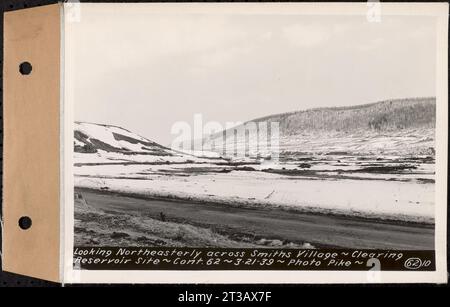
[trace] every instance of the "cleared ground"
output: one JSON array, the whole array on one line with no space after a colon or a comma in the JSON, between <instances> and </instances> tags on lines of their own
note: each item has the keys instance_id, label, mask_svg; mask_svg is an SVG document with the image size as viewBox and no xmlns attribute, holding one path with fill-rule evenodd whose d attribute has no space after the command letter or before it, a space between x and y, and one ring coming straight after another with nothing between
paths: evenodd
<instances>
[{"instance_id":1,"label":"cleared ground","mask_svg":"<svg viewBox=\"0 0 450 307\"><path fill-rule=\"evenodd\" d=\"M76 193L81 194L87 208L91 207L98 211L91 221L88 215L75 214L76 224L76 234L85 235L79 231L93 232L93 237L100 238L94 225L103 223L103 229L110 229L109 233L101 234L112 236L111 242L119 243L122 238L129 244L134 232L142 233L141 224L149 221L136 220L137 217L145 217L160 224L158 230L162 227L187 224L194 227L195 231L189 230L189 234L195 237L200 229L203 236L216 236L213 240L198 239L175 238L159 240L154 239L145 241L145 237L140 236L143 245L150 245L155 242L160 245L200 244L210 246L247 246L252 244L263 245L267 242L280 242L279 247L309 246L322 247L421 250L434 249L434 225L415 223L380 221L373 219L356 218L345 216L305 213L278 209L236 207L219 204L142 198L128 196L112 192L77 189ZM99 217L99 211L117 217L115 225L115 219L94 220ZM126 231L114 233L113 229L118 226ZM89 244L86 240L76 240L76 244ZM102 245L108 244L104 239L94 243ZM116 224L118 219L122 225Z\"/></svg>"}]
</instances>

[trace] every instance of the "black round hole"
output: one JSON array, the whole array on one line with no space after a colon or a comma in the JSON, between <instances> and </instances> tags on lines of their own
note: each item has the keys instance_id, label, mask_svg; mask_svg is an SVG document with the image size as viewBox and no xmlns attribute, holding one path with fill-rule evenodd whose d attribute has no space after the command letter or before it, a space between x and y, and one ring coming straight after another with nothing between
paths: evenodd
<instances>
[{"instance_id":1,"label":"black round hole","mask_svg":"<svg viewBox=\"0 0 450 307\"><path fill-rule=\"evenodd\" d=\"M24 62L19 65L19 70L22 75L27 75L31 73L32 69L32 65L28 62Z\"/></svg>"},{"instance_id":2,"label":"black round hole","mask_svg":"<svg viewBox=\"0 0 450 307\"><path fill-rule=\"evenodd\" d=\"M30 228L32 224L32 220L27 216L24 216L20 218L18 224L19 222L19 227L24 230L26 230Z\"/></svg>"}]
</instances>

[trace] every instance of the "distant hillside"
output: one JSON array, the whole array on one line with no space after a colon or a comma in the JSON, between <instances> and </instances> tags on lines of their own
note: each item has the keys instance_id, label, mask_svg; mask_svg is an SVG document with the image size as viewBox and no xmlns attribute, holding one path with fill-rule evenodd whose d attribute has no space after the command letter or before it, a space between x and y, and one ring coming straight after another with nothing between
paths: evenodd
<instances>
[{"instance_id":1,"label":"distant hillside","mask_svg":"<svg viewBox=\"0 0 450 307\"><path fill-rule=\"evenodd\" d=\"M435 98L413 98L409 99L389 100L375 103L346 107L320 108L267 116L253 120L255 122L279 122L281 135L285 136L298 134L305 131L329 131L352 132L359 130L372 130L376 131L395 130L409 128L435 128L435 123L436 113Z\"/></svg>"},{"instance_id":2,"label":"distant hillside","mask_svg":"<svg viewBox=\"0 0 450 307\"><path fill-rule=\"evenodd\" d=\"M436 114L436 107L435 98L411 98L405 99L390 100L369 104L345 107L319 108L272 115L255 119L236 127L205 137L203 143L205 148L211 148L226 155L232 154L236 150L242 150L246 147L250 147L249 151L256 155L264 155L269 153L258 147L256 136L249 137L250 145L244 136L246 129L252 125L245 125L250 122L257 123L266 123L269 128L273 122L278 122L280 131L279 148L283 151L326 153L335 152L347 152L363 154L391 154L395 153L408 155L423 154L434 154L434 133Z\"/></svg>"}]
</instances>

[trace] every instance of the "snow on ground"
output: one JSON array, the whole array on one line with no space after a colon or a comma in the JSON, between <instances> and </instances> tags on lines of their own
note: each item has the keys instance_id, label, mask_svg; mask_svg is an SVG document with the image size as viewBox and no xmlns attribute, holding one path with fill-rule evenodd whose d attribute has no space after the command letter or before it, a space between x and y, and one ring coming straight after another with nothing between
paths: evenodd
<instances>
[{"instance_id":1,"label":"snow on ground","mask_svg":"<svg viewBox=\"0 0 450 307\"><path fill-rule=\"evenodd\" d=\"M126 155L121 153L111 152L107 152L99 149L97 153L79 153L75 152L74 154L75 164L102 164L109 163L107 164L116 163L118 164L131 162L134 163L187 163L191 162L204 163L211 162L211 160L188 155L160 156L156 155L142 154L134 154ZM222 159L217 159L217 163L221 161L226 162Z\"/></svg>"},{"instance_id":2,"label":"snow on ground","mask_svg":"<svg viewBox=\"0 0 450 307\"><path fill-rule=\"evenodd\" d=\"M184 149L180 150L176 150L180 152L188 155L191 155L195 156L199 158L221 158L221 156L219 153L210 151L189 150Z\"/></svg>"},{"instance_id":3,"label":"snow on ground","mask_svg":"<svg viewBox=\"0 0 450 307\"><path fill-rule=\"evenodd\" d=\"M233 171L229 173L199 174L192 176L163 175L145 171L147 166L135 165L112 168L108 166L86 166L75 168L76 174L81 175L75 177L75 186L79 187L99 189L106 187L111 191L136 194L152 197L167 197L216 202L226 205L238 205L283 207L315 212L332 213L388 219L397 219L406 221L433 222L434 214L434 185L424 183L376 180L313 180L306 178L299 178L262 172L246 171Z\"/></svg>"},{"instance_id":4,"label":"snow on ground","mask_svg":"<svg viewBox=\"0 0 450 307\"><path fill-rule=\"evenodd\" d=\"M74 125L75 130L79 131L89 136L93 136L98 139L108 144L112 145L118 142L114 137L112 133L116 133L145 142L148 142L148 140L134 133L132 133L125 129L109 125L101 125L93 123L79 122L75 122ZM121 146L114 146L117 147Z\"/></svg>"},{"instance_id":5,"label":"snow on ground","mask_svg":"<svg viewBox=\"0 0 450 307\"><path fill-rule=\"evenodd\" d=\"M95 138L101 141L114 147L129 150L135 152L142 151L142 144L139 143L135 144L122 140L116 140L113 133L118 133L118 134L137 139L138 141L149 142L146 139L130 132L124 129L112 126L105 126L96 124L88 123L75 123L75 129L84 134L88 136L95 136Z\"/></svg>"},{"instance_id":6,"label":"snow on ground","mask_svg":"<svg viewBox=\"0 0 450 307\"><path fill-rule=\"evenodd\" d=\"M307 133L291 136L282 137L280 140L280 147L284 150L299 150L307 152L337 152L342 151L347 152L368 154L369 153L382 153L386 155L390 153L397 154L407 154L424 152L435 146L434 135L435 129L425 128L419 129L407 129L383 134L378 132L358 131L352 134L341 132Z\"/></svg>"},{"instance_id":7,"label":"snow on ground","mask_svg":"<svg viewBox=\"0 0 450 307\"><path fill-rule=\"evenodd\" d=\"M402 129L395 131L388 131L384 132L363 130L351 132L337 131L304 131L295 135L282 135L278 138L274 138L270 140L270 146L274 145L278 142L278 148L283 151L318 153L341 152L350 152L353 154L381 154L385 155L392 154L397 155L420 154L428 151L435 146L435 132L434 128L417 128L413 129ZM260 147L256 153L251 149L256 149L257 141L252 139L247 140L244 135L240 134L236 136L233 135L225 138L221 137L214 139L214 146L207 142L203 145L207 148L217 148L220 152L224 146L227 153L233 153L235 149L239 152L245 152L245 147L250 147L250 155L256 156L258 153L264 155L270 155L270 147L262 149Z\"/></svg>"},{"instance_id":8,"label":"snow on ground","mask_svg":"<svg viewBox=\"0 0 450 307\"><path fill-rule=\"evenodd\" d=\"M268 206L315 212L340 214L387 219L432 223L434 219L434 129L403 130L386 134L371 132L356 132L352 134L337 132L321 135L306 133L280 139L281 161L265 160L260 156L253 158L245 157L223 160L217 153L205 152L184 152L167 149L122 128L84 123L76 123L77 131L117 148L126 148L128 152L106 151L101 147L96 148L96 153L74 152L75 186L136 194L152 197L180 198L196 201L214 202L234 206ZM150 152L142 148L141 141L155 147ZM118 134L132 139L117 137L113 135ZM82 141L76 140L75 144L81 146Z\"/></svg>"}]
</instances>

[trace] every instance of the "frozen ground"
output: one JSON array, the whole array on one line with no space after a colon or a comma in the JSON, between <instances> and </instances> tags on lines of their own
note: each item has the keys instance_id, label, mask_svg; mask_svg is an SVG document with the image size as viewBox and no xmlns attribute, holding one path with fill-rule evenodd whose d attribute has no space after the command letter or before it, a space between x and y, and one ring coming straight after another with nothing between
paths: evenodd
<instances>
[{"instance_id":1,"label":"frozen ground","mask_svg":"<svg viewBox=\"0 0 450 307\"><path fill-rule=\"evenodd\" d=\"M267 206L296 208L300 210L374 217L385 219L395 219L411 221L432 222L434 214L434 183L421 183L415 180L405 181L396 180L352 179L320 179L309 176L274 174L261 171L232 171L225 173L217 172L217 168L211 167L212 171L204 173L209 167L202 166L198 174L186 174L177 168L163 167L152 168L147 165L119 166L100 166L87 166L76 168L77 175L75 186L80 187L109 190L125 193L139 194L150 197L164 197L216 202L227 205ZM194 168L190 165L190 172L195 172Z\"/></svg>"},{"instance_id":2,"label":"frozen ground","mask_svg":"<svg viewBox=\"0 0 450 307\"><path fill-rule=\"evenodd\" d=\"M411 129L393 133L356 133L345 136L338 133L320 137L309 135L297 136L282 140L280 146L282 150L279 161L256 158L234 159L222 158L216 154L174 151L117 127L78 123L82 137L77 138L75 145L83 151L75 151L75 187L114 191L148 197L189 200L218 203L224 206L268 207L302 211L427 223L434 223L434 142L433 129ZM97 146L95 152L90 152L86 145Z\"/></svg>"},{"instance_id":3,"label":"frozen ground","mask_svg":"<svg viewBox=\"0 0 450 307\"><path fill-rule=\"evenodd\" d=\"M75 167L75 186L80 187L109 190L125 193L141 194L150 197L162 197L188 199L199 201L222 203L228 205L287 207L299 210L361 216L432 223L434 215L434 165L418 161L408 162L390 161L347 161L340 157L339 162L316 160L309 162L309 167L305 167L305 162L297 163L234 165L208 162L169 164L131 164L83 165Z\"/></svg>"}]
</instances>

